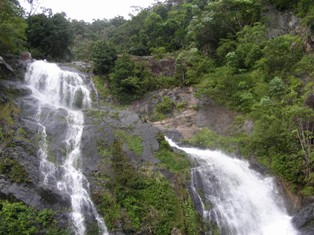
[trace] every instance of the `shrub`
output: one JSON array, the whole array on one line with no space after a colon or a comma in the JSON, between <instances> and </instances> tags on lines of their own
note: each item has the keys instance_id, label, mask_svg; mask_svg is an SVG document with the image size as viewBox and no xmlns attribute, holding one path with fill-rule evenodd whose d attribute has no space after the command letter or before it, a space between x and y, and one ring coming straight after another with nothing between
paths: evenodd
<instances>
[{"instance_id":1,"label":"shrub","mask_svg":"<svg viewBox=\"0 0 314 235\"><path fill-rule=\"evenodd\" d=\"M118 58L111 74L110 75L110 87L113 94L118 100L124 103L128 103L135 100L140 98L149 88L151 84L150 76L145 67L145 66L135 62L131 60L130 56L125 53L122 57Z\"/></svg>"},{"instance_id":2,"label":"shrub","mask_svg":"<svg viewBox=\"0 0 314 235\"><path fill-rule=\"evenodd\" d=\"M41 211L37 211L34 209L25 205L20 202L11 203L7 201L0 201L0 235L13 235L17 234L24 235L47 234L52 235L63 235L68 234L67 232L58 228L53 218L53 211L45 209Z\"/></svg>"},{"instance_id":3,"label":"shrub","mask_svg":"<svg viewBox=\"0 0 314 235\"><path fill-rule=\"evenodd\" d=\"M95 42L92 52L92 60L94 63L94 73L102 75L109 73L114 66L114 64L117 58L117 54L116 50L112 47L109 46L105 40L102 40Z\"/></svg>"},{"instance_id":4,"label":"shrub","mask_svg":"<svg viewBox=\"0 0 314 235\"><path fill-rule=\"evenodd\" d=\"M173 110L175 107L175 103L167 96L165 96L160 103L158 103L155 107L153 111L152 118L150 118L154 121L156 121L161 120L166 118L167 114L170 114Z\"/></svg>"}]
</instances>

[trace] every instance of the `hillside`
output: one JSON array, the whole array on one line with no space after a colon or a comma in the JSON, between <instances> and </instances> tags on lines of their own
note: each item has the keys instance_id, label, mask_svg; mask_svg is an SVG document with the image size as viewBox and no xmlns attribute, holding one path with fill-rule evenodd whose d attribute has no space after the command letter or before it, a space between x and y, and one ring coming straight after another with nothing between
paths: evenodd
<instances>
[{"instance_id":1,"label":"hillside","mask_svg":"<svg viewBox=\"0 0 314 235\"><path fill-rule=\"evenodd\" d=\"M314 194L314 66L314 3L310 0L216 0L170 0L158 2L127 20L123 18L96 20L92 23L67 19L65 14L45 12L27 16L17 1L5 0L0 6L0 56L4 58L0 60L0 143L1 206L12 210L16 207L33 216L23 221L31 232L35 224L26 224L26 220L34 220L39 227L36 234L51 229L51 234L61 234L68 221L64 212L69 209L69 198L56 199L59 192L51 188L38 186L39 181L37 150L39 143L35 133L36 125L28 121L29 110L35 110L31 101L22 101L31 92L22 85L26 66L17 59L21 52L29 51L34 59L47 59L58 63L62 67L77 67L84 76L92 81L97 92L92 94L95 109L84 111L87 132L82 133L82 152L91 158L84 161L86 175L91 184L91 195L112 233L137 234L201 234L208 229L215 232L216 226L202 222L189 190L190 176L188 172L191 163L183 156L169 148L161 135L168 135L185 145L221 150L237 157L248 159L252 165L264 174L275 175L287 198L290 214L295 215L294 224L305 234L311 234L312 229ZM50 136L60 136L65 123L63 113L56 113L60 122L57 127L51 126ZM49 140L58 160L64 151L58 147L61 142ZM157 191L162 191L162 197L151 200L145 196L153 197ZM9 235L15 225L12 221L7 223ZM0 210L0 218L6 218L5 210ZM95 231L94 225L90 224L89 231ZM34 200L29 200L30 195L36 195ZM170 204L157 201L168 200ZM20 200L30 207L18 203ZM52 214L58 208L58 214ZM163 158L163 154L171 159Z\"/></svg>"}]
</instances>

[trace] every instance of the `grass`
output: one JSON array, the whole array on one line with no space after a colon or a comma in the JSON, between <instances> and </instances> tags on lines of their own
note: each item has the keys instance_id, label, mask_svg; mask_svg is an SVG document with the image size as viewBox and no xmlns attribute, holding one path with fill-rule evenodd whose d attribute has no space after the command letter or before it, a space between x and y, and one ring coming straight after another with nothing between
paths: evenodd
<instances>
[{"instance_id":1,"label":"grass","mask_svg":"<svg viewBox=\"0 0 314 235\"><path fill-rule=\"evenodd\" d=\"M110 95L110 91L105 85L105 78L103 77L97 76L93 76L92 80L94 84L98 94L98 100L99 104L104 104L106 100ZM95 99L96 101L96 96Z\"/></svg>"},{"instance_id":2,"label":"grass","mask_svg":"<svg viewBox=\"0 0 314 235\"><path fill-rule=\"evenodd\" d=\"M7 125L14 125L15 122L13 117L20 111L18 107L14 104L10 102L4 104L0 104L0 108L1 112L0 113L0 120L4 121Z\"/></svg>"},{"instance_id":3,"label":"grass","mask_svg":"<svg viewBox=\"0 0 314 235\"><path fill-rule=\"evenodd\" d=\"M127 131L123 130L116 130L115 133L121 140L127 144L128 148L139 156L141 156L143 151L142 139L140 136L134 135L127 133Z\"/></svg>"},{"instance_id":4,"label":"grass","mask_svg":"<svg viewBox=\"0 0 314 235\"><path fill-rule=\"evenodd\" d=\"M173 101L167 96L165 96L161 101L161 102L157 104L154 108L153 113L151 117L151 120L154 121L159 121L164 119L172 112L175 107L175 105Z\"/></svg>"}]
</instances>

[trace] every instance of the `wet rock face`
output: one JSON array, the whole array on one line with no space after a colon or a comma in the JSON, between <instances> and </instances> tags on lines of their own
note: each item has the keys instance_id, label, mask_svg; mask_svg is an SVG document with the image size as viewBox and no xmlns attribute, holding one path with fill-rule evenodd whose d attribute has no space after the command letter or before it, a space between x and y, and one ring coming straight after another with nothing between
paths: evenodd
<instances>
[{"instance_id":1,"label":"wet rock face","mask_svg":"<svg viewBox=\"0 0 314 235\"><path fill-rule=\"evenodd\" d=\"M71 200L55 187L55 182L51 186L43 184L43 176L40 170L40 161L39 150L43 127L40 123L45 123L45 129L47 136L47 142L49 150L49 160L60 165L66 150L66 143L62 140L66 139L67 127L67 110L60 108L56 110L48 105L44 106L39 110L39 101L33 97L30 89L17 79L13 79L9 81L0 80L0 91L1 89L0 103L14 102L19 111L14 117L14 124L11 128L14 133L20 129L24 134L18 138L14 134L9 144L4 144L0 143L0 162L4 159L9 159L9 162L18 163L18 167L25 175L24 179L15 179L5 173L0 173L0 198L21 201L28 205L40 210L45 208L49 208L58 211L57 216L58 222L64 225L68 224L69 220L66 215L66 211L71 207ZM93 181L95 173L101 171L110 173L110 165L99 166L104 157L99 153L99 147L108 148L117 140L122 142L122 148L125 155L135 167L140 167L147 162L154 164L159 163L159 160L154 157L154 152L160 148L156 136L160 131L148 123L142 122L138 116L132 112L115 110L105 107L98 110L89 109L85 111L85 120L81 144L82 160L81 164L83 172L87 177L90 183L91 192L99 186ZM140 147L139 151L129 143L133 137L137 143ZM62 171L61 167L55 171Z\"/></svg>"},{"instance_id":2,"label":"wet rock face","mask_svg":"<svg viewBox=\"0 0 314 235\"><path fill-rule=\"evenodd\" d=\"M70 199L63 196L60 197L60 192L58 193L55 189L42 187L32 183L19 183L13 182L3 177L0 177L0 194L5 198L15 198L15 199L23 202L28 205L40 210L47 208L55 210L64 210L70 207Z\"/></svg>"},{"instance_id":3,"label":"wet rock face","mask_svg":"<svg viewBox=\"0 0 314 235\"><path fill-rule=\"evenodd\" d=\"M31 97L31 92L17 77L11 78L11 71L9 75L4 77L11 80L0 80L0 105L10 105L14 106L14 110L7 114L12 123L6 123L5 126L7 132L0 142L0 162L1 166L0 175L0 198L16 201L20 201L39 210L47 208L57 211L56 219L60 225L67 226L69 219L66 212L70 206L70 198L65 197L56 189L52 187L48 187L41 184L41 174L39 170L40 160L38 156L38 133L39 127L35 115L37 112L37 101ZM56 129L54 126L50 129Z\"/></svg>"},{"instance_id":4,"label":"wet rock face","mask_svg":"<svg viewBox=\"0 0 314 235\"><path fill-rule=\"evenodd\" d=\"M81 147L83 158L83 171L85 175L89 176L93 173L99 171L99 163L103 157L101 155L99 149L101 148L106 149L110 149L115 140L123 141L123 149L127 157L131 160L133 164L141 164L144 162L149 162L154 164L159 163L159 160L154 157L154 152L159 149L159 144L156 138L156 136L159 131L157 128L147 123L143 123L135 113L128 111L111 110L110 108L104 107L104 108L92 110L86 110L84 113L85 123L82 138L82 147ZM139 138L142 149L140 156L131 149L126 140L118 134L122 132L130 138Z\"/></svg>"},{"instance_id":5,"label":"wet rock face","mask_svg":"<svg viewBox=\"0 0 314 235\"><path fill-rule=\"evenodd\" d=\"M310 235L314 234L314 203L312 203L299 211L299 212L294 215L292 219L292 222L297 229L299 230L299 234L302 235Z\"/></svg>"}]
</instances>

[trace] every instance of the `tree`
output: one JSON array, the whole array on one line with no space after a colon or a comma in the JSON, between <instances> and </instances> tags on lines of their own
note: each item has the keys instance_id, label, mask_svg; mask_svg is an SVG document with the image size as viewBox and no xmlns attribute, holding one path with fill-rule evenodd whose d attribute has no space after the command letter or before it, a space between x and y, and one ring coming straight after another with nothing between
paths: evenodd
<instances>
[{"instance_id":1,"label":"tree","mask_svg":"<svg viewBox=\"0 0 314 235\"><path fill-rule=\"evenodd\" d=\"M137 51L137 49L140 49L140 53L142 56L142 53L146 55L150 52L147 48L147 36L140 32L143 28L145 18L149 15L149 10L145 9L135 16L132 17L132 19L119 26L115 31L111 33L110 38L110 42L115 45L116 45L117 50L121 52L123 51L127 51L131 49L133 51ZM138 53L133 53L136 54Z\"/></svg>"},{"instance_id":2,"label":"tree","mask_svg":"<svg viewBox=\"0 0 314 235\"><path fill-rule=\"evenodd\" d=\"M303 51L301 39L300 37L291 35L290 34L286 34L265 42L262 51L262 55L261 59L256 62L255 68L263 71L267 74L270 79L272 75L281 76L285 74L290 71L293 67L302 57Z\"/></svg>"},{"instance_id":3,"label":"tree","mask_svg":"<svg viewBox=\"0 0 314 235\"><path fill-rule=\"evenodd\" d=\"M24 48L25 42L25 34L26 22L22 17L23 11L19 4L17 0L1 0L0 5L0 54L11 53L15 53Z\"/></svg>"},{"instance_id":4,"label":"tree","mask_svg":"<svg viewBox=\"0 0 314 235\"><path fill-rule=\"evenodd\" d=\"M281 78L277 77L274 77L269 83L269 93L270 97L277 99L280 99L285 92L285 85Z\"/></svg>"},{"instance_id":5,"label":"tree","mask_svg":"<svg viewBox=\"0 0 314 235\"><path fill-rule=\"evenodd\" d=\"M214 1L208 4L202 12L196 17L191 21L189 28L189 38L193 40L196 46L199 50L203 51L207 54L214 54L215 50L218 48L220 40L224 38L232 38L240 30L246 25L251 25L256 22L259 18L260 14L260 9L258 4L250 1L242 0L237 1L229 0L223 0L221 1Z\"/></svg>"},{"instance_id":6,"label":"tree","mask_svg":"<svg viewBox=\"0 0 314 235\"><path fill-rule=\"evenodd\" d=\"M49 14L47 17L45 14L40 14L34 15L28 18L28 27L26 31L27 39L29 48L35 50L34 56L42 57L57 60L64 60L69 59L70 53L70 47L73 41L73 37L68 20L64 17L67 16L63 13L58 13L53 15Z\"/></svg>"},{"instance_id":7,"label":"tree","mask_svg":"<svg viewBox=\"0 0 314 235\"><path fill-rule=\"evenodd\" d=\"M301 155L303 158L303 166L304 172L307 177L310 177L310 173L313 172L314 168L313 144L314 136L314 113L312 109L308 107L302 107L296 105L289 107L289 112L291 119L292 124L294 128L292 132L295 134L299 142L301 149Z\"/></svg>"},{"instance_id":8,"label":"tree","mask_svg":"<svg viewBox=\"0 0 314 235\"><path fill-rule=\"evenodd\" d=\"M136 63L125 53L123 56L117 59L115 66L112 73L110 75L110 87L114 96L119 100L125 103L135 100L139 98L149 89L148 74L144 67Z\"/></svg>"},{"instance_id":9,"label":"tree","mask_svg":"<svg viewBox=\"0 0 314 235\"><path fill-rule=\"evenodd\" d=\"M217 54L219 58L221 64L227 64L236 68L241 69L250 69L255 65L256 61L260 59L262 55L262 51L264 43L267 39L266 38L266 28L262 23L257 23L252 26L244 26L241 31L240 31L235 35L237 36L236 40L229 39L225 39L220 41L220 46L217 50Z\"/></svg>"},{"instance_id":10,"label":"tree","mask_svg":"<svg viewBox=\"0 0 314 235\"><path fill-rule=\"evenodd\" d=\"M42 0L28 0L26 1L29 5L28 11L25 12L25 16L28 18L33 15L35 15L38 9L39 7L40 9L41 1Z\"/></svg>"},{"instance_id":11,"label":"tree","mask_svg":"<svg viewBox=\"0 0 314 235\"><path fill-rule=\"evenodd\" d=\"M179 84L185 86L199 83L203 75L207 73L214 67L212 61L206 57L195 48L191 48L190 50L179 53L176 59L176 65L175 70L176 68L175 74L178 80L179 80Z\"/></svg>"},{"instance_id":12,"label":"tree","mask_svg":"<svg viewBox=\"0 0 314 235\"><path fill-rule=\"evenodd\" d=\"M114 48L109 46L105 40L101 40L96 42L93 47L92 55L92 59L94 63L94 73L102 75L109 73L111 69L112 69L117 58L117 54L115 49Z\"/></svg>"}]
</instances>

